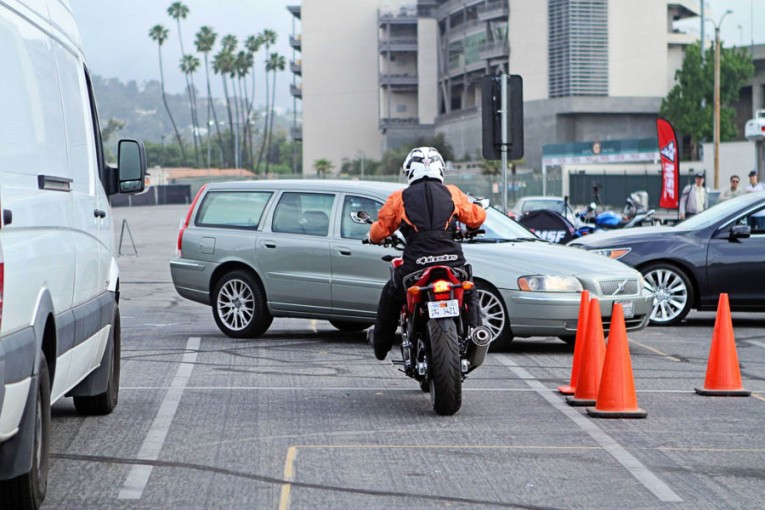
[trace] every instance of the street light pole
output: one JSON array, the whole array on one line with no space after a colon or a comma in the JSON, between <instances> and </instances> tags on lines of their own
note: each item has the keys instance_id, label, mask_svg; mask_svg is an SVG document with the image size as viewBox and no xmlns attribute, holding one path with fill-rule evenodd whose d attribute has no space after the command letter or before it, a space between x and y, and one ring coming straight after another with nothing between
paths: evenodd
<instances>
[{"instance_id":1,"label":"street light pole","mask_svg":"<svg viewBox=\"0 0 765 510\"><path fill-rule=\"evenodd\" d=\"M713 128L714 148L714 189L719 189L719 153L720 131L720 28L725 17L734 11L728 10L722 16L717 24L713 21L709 20L714 24L715 34L714 86Z\"/></svg>"},{"instance_id":2,"label":"street light pole","mask_svg":"<svg viewBox=\"0 0 765 510\"><path fill-rule=\"evenodd\" d=\"M720 50L719 27L715 25L715 50L714 73L714 121L713 125L714 135L714 189L719 189L719 153L720 131Z\"/></svg>"}]
</instances>

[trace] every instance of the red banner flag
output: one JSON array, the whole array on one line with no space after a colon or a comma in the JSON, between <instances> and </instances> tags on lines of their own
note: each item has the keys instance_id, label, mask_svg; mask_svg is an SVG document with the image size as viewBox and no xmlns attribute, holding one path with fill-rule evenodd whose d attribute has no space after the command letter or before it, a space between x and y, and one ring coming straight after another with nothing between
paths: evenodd
<instances>
[{"instance_id":1,"label":"red banner flag","mask_svg":"<svg viewBox=\"0 0 765 510\"><path fill-rule=\"evenodd\" d=\"M661 195L659 203L659 207L670 209L677 209L679 206L679 150L674 129L667 120L660 118L657 121L658 145L661 159L661 168L662 182Z\"/></svg>"}]
</instances>

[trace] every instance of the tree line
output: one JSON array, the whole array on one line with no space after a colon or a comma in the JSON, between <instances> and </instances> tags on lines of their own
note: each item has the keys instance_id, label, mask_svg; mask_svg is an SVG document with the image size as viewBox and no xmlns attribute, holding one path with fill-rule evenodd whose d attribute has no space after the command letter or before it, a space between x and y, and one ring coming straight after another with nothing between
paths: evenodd
<instances>
[{"instance_id":1,"label":"tree line","mask_svg":"<svg viewBox=\"0 0 765 510\"><path fill-rule=\"evenodd\" d=\"M187 53L182 36L182 23L189 15L189 8L182 2L173 2L167 9L168 16L175 21L178 42L182 55L178 67L186 82L187 103L191 120L191 146L183 135L174 117L165 88L165 73L162 50L170 35L170 29L158 23L149 30L149 37L157 44L162 102L170 120L181 161L192 161L196 167L216 166L213 153L217 152L221 166L246 168L256 173L269 173L273 160L269 156L280 141L274 139L274 108L277 73L286 67L285 57L271 50L277 39L276 31L265 29L258 34L248 36L241 44L236 36L230 34L220 37L211 26L201 26L196 33L194 43L195 53ZM256 60L261 51L264 58L263 74L266 93L266 106L262 121L262 129L258 134L257 113L254 108L257 74ZM219 119L211 92L211 72L221 78L225 101L225 119ZM199 98L195 80L200 69L204 72L207 98Z\"/></svg>"}]
</instances>

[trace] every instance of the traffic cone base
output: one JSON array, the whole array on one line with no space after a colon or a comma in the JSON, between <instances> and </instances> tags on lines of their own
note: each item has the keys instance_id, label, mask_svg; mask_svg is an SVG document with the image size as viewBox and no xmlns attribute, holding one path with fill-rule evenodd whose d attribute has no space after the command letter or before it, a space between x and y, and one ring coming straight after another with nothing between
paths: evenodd
<instances>
[{"instance_id":1,"label":"traffic cone base","mask_svg":"<svg viewBox=\"0 0 765 510\"><path fill-rule=\"evenodd\" d=\"M580 398L576 398L573 396L566 397L566 401L570 406L579 407L592 406L596 404L596 401L592 399Z\"/></svg>"},{"instance_id":2,"label":"traffic cone base","mask_svg":"<svg viewBox=\"0 0 765 510\"><path fill-rule=\"evenodd\" d=\"M695 390L697 394L704 396L738 396L745 397L751 395L751 391L745 389L721 390L716 390L696 387Z\"/></svg>"},{"instance_id":3,"label":"traffic cone base","mask_svg":"<svg viewBox=\"0 0 765 510\"><path fill-rule=\"evenodd\" d=\"M632 410L608 411L601 411L594 408L587 408L586 411L590 416L600 418L646 418L647 412L639 408Z\"/></svg>"},{"instance_id":4,"label":"traffic cone base","mask_svg":"<svg viewBox=\"0 0 765 510\"><path fill-rule=\"evenodd\" d=\"M575 387L574 387L570 385L562 385L557 388L557 389L561 394L566 395L573 395L575 392Z\"/></svg>"}]
</instances>

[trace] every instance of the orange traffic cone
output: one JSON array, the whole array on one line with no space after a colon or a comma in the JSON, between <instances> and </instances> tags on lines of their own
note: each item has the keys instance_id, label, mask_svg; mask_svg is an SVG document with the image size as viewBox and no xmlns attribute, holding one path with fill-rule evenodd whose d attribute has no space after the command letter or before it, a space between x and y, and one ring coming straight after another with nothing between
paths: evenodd
<instances>
[{"instance_id":1,"label":"orange traffic cone","mask_svg":"<svg viewBox=\"0 0 765 510\"><path fill-rule=\"evenodd\" d=\"M605 343L599 302L597 298L590 299L587 323L587 333L584 339L583 351L581 355L581 364L574 395L566 397L567 403L573 406L591 406L595 404L598 391L605 354Z\"/></svg>"},{"instance_id":2,"label":"orange traffic cone","mask_svg":"<svg viewBox=\"0 0 765 510\"><path fill-rule=\"evenodd\" d=\"M610 330L601 379L595 407L586 409L590 416L602 418L646 418L647 412L637 407L637 401L622 305L617 303L613 307Z\"/></svg>"},{"instance_id":3,"label":"orange traffic cone","mask_svg":"<svg viewBox=\"0 0 765 510\"><path fill-rule=\"evenodd\" d=\"M560 393L566 395L574 395L578 376L580 371L581 357L583 349L584 340L587 330L587 321L589 309L589 291L583 290L581 295L577 326L572 368L571 372L569 385L562 385L557 388Z\"/></svg>"},{"instance_id":4,"label":"orange traffic cone","mask_svg":"<svg viewBox=\"0 0 765 510\"><path fill-rule=\"evenodd\" d=\"M720 295L704 385L703 387L694 389L698 394L706 396L750 396L752 391L743 389L730 312L729 299L727 292Z\"/></svg>"}]
</instances>

